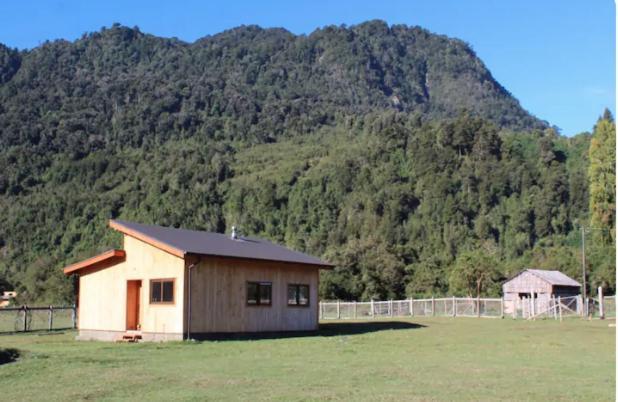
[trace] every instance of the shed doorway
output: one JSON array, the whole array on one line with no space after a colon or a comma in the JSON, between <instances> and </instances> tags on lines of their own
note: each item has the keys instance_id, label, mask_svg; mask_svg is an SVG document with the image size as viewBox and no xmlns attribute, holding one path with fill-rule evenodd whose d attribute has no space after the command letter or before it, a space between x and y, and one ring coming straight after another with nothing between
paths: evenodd
<instances>
[{"instance_id":1,"label":"shed doorway","mask_svg":"<svg viewBox=\"0 0 618 402\"><path fill-rule=\"evenodd\" d=\"M126 330L138 330L141 328L140 311L140 297L141 293L142 281L140 280L128 280L127 283L126 315Z\"/></svg>"}]
</instances>

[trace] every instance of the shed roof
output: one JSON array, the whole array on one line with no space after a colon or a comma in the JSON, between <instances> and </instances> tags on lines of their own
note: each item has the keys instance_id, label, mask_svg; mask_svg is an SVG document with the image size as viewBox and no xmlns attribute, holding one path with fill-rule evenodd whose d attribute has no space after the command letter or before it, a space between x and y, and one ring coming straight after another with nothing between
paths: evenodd
<instances>
[{"instance_id":1,"label":"shed roof","mask_svg":"<svg viewBox=\"0 0 618 402\"><path fill-rule=\"evenodd\" d=\"M566 275L560 271L556 270L547 270L531 269L527 269L521 272L529 272L534 275L538 277L552 285L563 286L580 287L581 284Z\"/></svg>"},{"instance_id":2,"label":"shed roof","mask_svg":"<svg viewBox=\"0 0 618 402\"><path fill-rule=\"evenodd\" d=\"M125 256L125 251L123 250L112 249L105 252L87 259L70 265L63 268L64 275L68 275L77 271L98 266L119 262L124 260Z\"/></svg>"},{"instance_id":3,"label":"shed roof","mask_svg":"<svg viewBox=\"0 0 618 402\"><path fill-rule=\"evenodd\" d=\"M229 236L224 234L150 225L118 220L111 220L109 226L129 236L134 237L179 257L183 257L187 254L192 254L239 258L285 262L318 266L329 268L334 266L315 257L274 244L266 240L250 237L240 237L233 239Z\"/></svg>"}]
</instances>

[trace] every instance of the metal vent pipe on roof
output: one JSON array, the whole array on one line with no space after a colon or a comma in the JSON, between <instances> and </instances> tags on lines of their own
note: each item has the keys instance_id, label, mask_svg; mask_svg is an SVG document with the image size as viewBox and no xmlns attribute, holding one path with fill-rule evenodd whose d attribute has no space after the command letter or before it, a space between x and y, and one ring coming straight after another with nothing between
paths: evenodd
<instances>
[{"instance_id":1,"label":"metal vent pipe on roof","mask_svg":"<svg viewBox=\"0 0 618 402\"><path fill-rule=\"evenodd\" d=\"M237 235L236 228L237 227L233 226L232 227L231 239L235 240L237 239Z\"/></svg>"}]
</instances>

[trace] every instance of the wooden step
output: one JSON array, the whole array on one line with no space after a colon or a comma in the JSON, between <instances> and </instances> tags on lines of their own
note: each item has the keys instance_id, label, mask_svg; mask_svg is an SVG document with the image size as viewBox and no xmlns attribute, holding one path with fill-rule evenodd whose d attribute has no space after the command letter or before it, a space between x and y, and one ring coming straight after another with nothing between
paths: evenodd
<instances>
[{"instance_id":1,"label":"wooden step","mask_svg":"<svg viewBox=\"0 0 618 402\"><path fill-rule=\"evenodd\" d=\"M126 333L122 336L123 337L117 341L121 342L136 343L141 340L142 340L142 335L138 333Z\"/></svg>"}]
</instances>

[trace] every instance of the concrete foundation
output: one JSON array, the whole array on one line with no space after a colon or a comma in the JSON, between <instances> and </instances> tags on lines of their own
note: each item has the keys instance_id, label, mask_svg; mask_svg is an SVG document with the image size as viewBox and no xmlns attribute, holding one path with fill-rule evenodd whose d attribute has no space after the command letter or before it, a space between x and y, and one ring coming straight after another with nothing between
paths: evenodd
<instances>
[{"instance_id":1,"label":"concrete foundation","mask_svg":"<svg viewBox=\"0 0 618 402\"><path fill-rule=\"evenodd\" d=\"M80 329L78 335L76 336L76 340L94 341L106 341L111 342L120 340L128 331L113 331ZM153 342L178 341L183 340L183 333L164 333L142 332L141 331L142 341Z\"/></svg>"}]
</instances>

